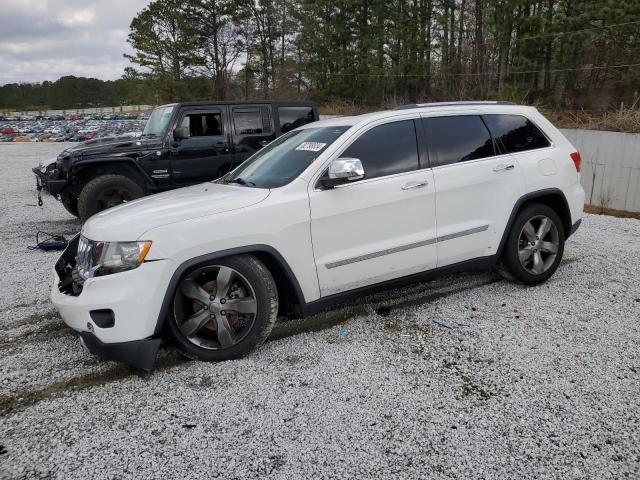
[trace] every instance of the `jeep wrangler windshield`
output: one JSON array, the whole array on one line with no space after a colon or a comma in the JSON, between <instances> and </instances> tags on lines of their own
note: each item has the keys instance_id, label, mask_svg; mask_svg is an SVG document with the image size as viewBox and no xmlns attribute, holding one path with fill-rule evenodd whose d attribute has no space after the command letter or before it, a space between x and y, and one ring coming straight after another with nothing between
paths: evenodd
<instances>
[{"instance_id":1,"label":"jeep wrangler windshield","mask_svg":"<svg viewBox=\"0 0 640 480\"><path fill-rule=\"evenodd\" d=\"M163 136L166 132L171 119L175 105L167 105L154 109L147 122L143 131L142 136Z\"/></svg>"}]
</instances>

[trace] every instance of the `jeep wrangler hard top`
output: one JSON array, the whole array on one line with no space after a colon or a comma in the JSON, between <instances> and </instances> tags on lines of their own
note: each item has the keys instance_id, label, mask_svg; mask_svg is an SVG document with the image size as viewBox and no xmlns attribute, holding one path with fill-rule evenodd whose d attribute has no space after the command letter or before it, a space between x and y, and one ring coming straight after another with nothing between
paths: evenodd
<instances>
[{"instance_id":1,"label":"jeep wrangler hard top","mask_svg":"<svg viewBox=\"0 0 640 480\"><path fill-rule=\"evenodd\" d=\"M255 102L190 102L171 104L158 107L151 114L140 137L101 138L84 142L63 151L53 163L32 169L36 175L38 191L45 190L60 200L68 211L84 221L95 213L142 196L215 179L223 176L278 136L305 124L318 120L317 106L312 102L288 102L259 101Z\"/></svg>"}]
</instances>

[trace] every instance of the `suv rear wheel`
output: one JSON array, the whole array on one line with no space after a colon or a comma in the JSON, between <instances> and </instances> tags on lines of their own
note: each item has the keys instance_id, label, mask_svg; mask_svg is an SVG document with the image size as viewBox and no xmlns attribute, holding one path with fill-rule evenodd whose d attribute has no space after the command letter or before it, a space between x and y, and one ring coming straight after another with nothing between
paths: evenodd
<instances>
[{"instance_id":1,"label":"suv rear wheel","mask_svg":"<svg viewBox=\"0 0 640 480\"><path fill-rule=\"evenodd\" d=\"M168 321L168 329L179 350L187 357L207 361L218 361L238 358L261 344L267 339L276 320L278 308L278 298L276 285L271 274L264 264L252 255L244 255L224 258L199 267L189 273L181 280L175 293L172 307Z\"/></svg>"},{"instance_id":2,"label":"suv rear wheel","mask_svg":"<svg viewBox=\"0 0 640 480\"><path fill-rule=\"evenodd\" d=\"M561 219L553 209L543 204L533 204L526 207L518 214L507 239L502 256L501 272L507 278L516 280L528 285L535 285L543 282L552 276L561 261L564 249L565 235Z\"/></svg>"},{"instance_id":3,"label":"suv rear wheel","mask_svg":"<svg viewBox=\"0 0 640 480\"><path fill-rule=\"evenodd\" d=\"M122 175L110 174L100 176L88 182L83 188L78 199L78 212L83 222L93 215L97 213L125 202L133 200L144 196L144 192L141 186L132 180Z\"/></svg>"}]
</instances>

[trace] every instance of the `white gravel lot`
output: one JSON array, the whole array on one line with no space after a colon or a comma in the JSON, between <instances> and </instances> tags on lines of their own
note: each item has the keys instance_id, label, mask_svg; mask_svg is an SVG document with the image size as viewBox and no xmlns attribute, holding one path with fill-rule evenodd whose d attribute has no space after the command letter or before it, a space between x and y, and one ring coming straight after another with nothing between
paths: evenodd
<instances>
[{"instance_id":1,"label":"white gravel lot","mask_svg":"<svg viewBox=\"0 0 640 480\"><path fill-rule=\"evenodd\" d=\"M333 479L338 478L620 479L640 477L640 221L588 215L578 233L568 241L563 265L547 284L531 289L503 281L491 274L454 276L376 296L357 306L276 328L273 340L242 360L213 364L185 361L169 349L163 350L158 370L151 374L138 373L115 363L103 362L82 351L74 334L64 326L48 300L50 270L58 254L27 250L38 230L72 234L80 227L58 202L46 196L43 208L36 207L32 166L62 150L62 144L0 145L0 389L0 478L106 479L111 478Z\"/></svg>"}]
</instances>

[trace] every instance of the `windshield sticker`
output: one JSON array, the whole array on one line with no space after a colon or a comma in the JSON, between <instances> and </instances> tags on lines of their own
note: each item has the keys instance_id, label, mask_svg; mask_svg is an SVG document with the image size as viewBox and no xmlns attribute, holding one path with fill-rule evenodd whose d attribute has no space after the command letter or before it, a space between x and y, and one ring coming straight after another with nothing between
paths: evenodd
<instances>
[{"instance_id":1,"label":"windshield sticker","mask_svg":"<svg viewBox=\"0 0 640 480\"><path fill-rule=\"evenodd\" d=\"M321 150L327 145L326 143L316 142L302 142L296 149L296 150L307 151L317 152Z\"/></svg>"}]
</instances>

